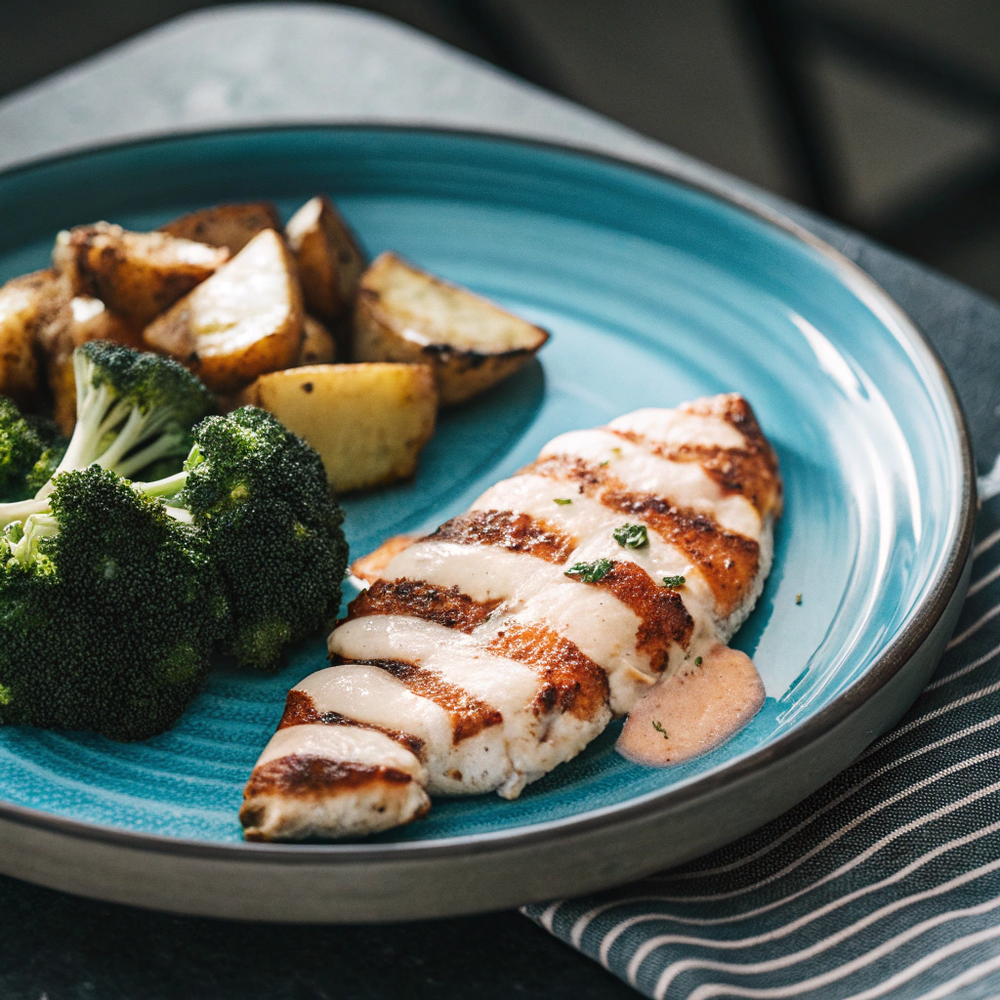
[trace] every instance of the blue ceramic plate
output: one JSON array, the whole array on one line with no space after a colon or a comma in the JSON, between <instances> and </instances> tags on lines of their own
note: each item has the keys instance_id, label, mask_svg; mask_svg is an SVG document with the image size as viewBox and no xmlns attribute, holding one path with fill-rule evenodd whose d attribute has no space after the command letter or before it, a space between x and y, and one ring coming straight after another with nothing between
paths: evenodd
<instances>
[{"instance_id":1,"label":"blue ceramic plate","mask_svg":"<svg viewBox=\"0 0 1000 1000\"><path fill-rule=\"evenodd\" d=\"M286 689L325 662L323 636L302 645L274 677L220 668L175 730L143 743L122 746L94 736L11 728L0 732L0 815L10 840L4 870L79 891L182 909L247 915L248 885L281 895L282 868L299 852L343 895L345 865L430 864L440 885L466 858L561 841L604 830L613 865L592 844L587 874L554 882L529 879L502 903L587 888L705 851L787 806L845 763L905 709L931 664L920 643L934 645L967 555L971 508L968 446L954 396L935 357L909 321L879 289L832 250L751 206L739 206L662 175L560 149L466 134L363 128L300 128L198 135L101 149L0 175L0 280L45 266L56 230L101 218L144 230L199 206L248 198L272 198L286 216L314 192L332 195L372 255L390 247L436 274L473 288L552 331L552 341L530 367L470 404L445 412L413 482L345 500L351 552L363 555L390 534L430 529L465 508L485 487L533 459L541 445L558 432L595 425L640 406L671 406L697 396L737 390L749 399L779 455L787 493L773 570L757 608L734 642L757 662L769 695L764 710L737 738L698 760L664 771L629 764L612 749L618 726L512 803L490 796L438 801L427 820L356 845L273 847L242 844L237 815L243 784L280 715ZM209 906L180 890L126 888L113 869L87 885L27 858L45 833L71 855L84 843L120 853L153 852L169 872L181 857L221 869L238 857L250 881L224 905ZM814 748L908 668L910 679L870 719L813 760L810 779L778 794L766 769ZM406 887L365 911L328 903L321 913L291 904L276 915L289 918L409 916L494 905L496 900L420 906ZM708 795L714 802L711 823L686 816L686 834L639 858L624 858L615 837L640 816L662 831ZM772 787L748 810L746 779L755 776Z\"/></svg>"}]
</instances>

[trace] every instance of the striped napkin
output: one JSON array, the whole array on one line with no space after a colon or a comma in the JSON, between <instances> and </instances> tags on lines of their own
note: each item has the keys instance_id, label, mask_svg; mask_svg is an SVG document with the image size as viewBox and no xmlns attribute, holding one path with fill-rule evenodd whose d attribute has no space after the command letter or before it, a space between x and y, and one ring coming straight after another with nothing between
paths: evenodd
<instances>
[{"instance_id":1,"label":"striped napkin","mask_svg":"<svg viewBox=\"0 0 1000 1000\"><path fill-rule=\"evenodd\" d=\"M983 506L979 521L972 582L959 624L931 684L897 727L873 743L847 771L788 813L749 836L700 860L615 890L585 898L526 907L524 912L552 933L593 958L646 995L667 1000L720 998L924 999L1000 997L1000 495L1000 461L993 472L979 479Z\"/></svg>"}]
</instances>

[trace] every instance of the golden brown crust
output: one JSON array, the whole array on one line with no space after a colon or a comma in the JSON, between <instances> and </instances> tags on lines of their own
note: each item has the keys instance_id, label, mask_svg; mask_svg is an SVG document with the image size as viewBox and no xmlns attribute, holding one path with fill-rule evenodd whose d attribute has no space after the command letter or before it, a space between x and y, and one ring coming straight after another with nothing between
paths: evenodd
<instances>
[{"instance_id":1,"label":"golden brown crust","mask_svg":"<svg viewBox=\"0 0 1000 1000\"><path fill-rule=\"evenodd\" d=\"M608 489L599 498L605 506L641 520L679 550L699 569L711 588L720 615L728 615L735 611L751 588L759 567L759 544L752 539L723 529L714 521L695 512L675 507L663 498L649 494L643 495Z\"/></svg>"},{"instance_id":2,"label":"golden brown crust","mask_svg":"<svg viewBox=\"0 0 1000 1000\"><path fill-rule=\"evenodd\" d=\"M354 317L354 351L356 360L385 361L432 364L438 381L442 405L458 404L482 392L524 366L549 339L549 332L512 314L488 300L419 269L390 251L380 254L361 277L357 292ZM496 340L496 323L506 328L508 335ZM477 313L477 321L470 323L469 310Z\"/></svg>"},{"instance_id":3,"label":"golden brown crust","mask_svg":"<svg viewBox=\"0 0 1000 1000\"><path fill-rule=\"evenodd\" d=\"M580 493L597 498L603 505L644 522L666 541L675 546L701 571L713 592L720 615L729 615L737 608L751 588L759 568L759 545L753 539L721 528L715 521L699 513L674 506L668 499L650 494L630 494L621 481L601 468L590 465L579 459L556 456L537 461L522 471L575 483Z\"/></svg>"},{"instance_id":4,"label":"golden brown crust","mask_svg":"<svg viewBox=\"0 0 1000 1000\"><path fill-rule=\"evenodd\" d=\"M733 393L684 405L680 410L692 414L721 417L738 431L746 441L744 449L716 449L713 455L711 449L699 449L690 446L686 451L690 458L678 457L674 460L699 460L708 474L725 490L744 494L763 517L770 515L779 516L782 508L782 486L776 454L764 435L749 403L741 395Z\"/></svg>"},{"instance_id":5,"label":"golden brown crust","mask_svg":"<svg viewBox=\"0 0 1000 1000\"><path fill-rule=\"evenodd\" d=\"M694 629L694 623L678 591L660 586L639 566L631 561L615 562L611 570L598 581L587 585L606 588L620 601L632 610L640 620L636 648L649 656L652 671L661 672L667 667L671 647L676 645L683 649L688 648Z\"/></svg>"},{"instance_id":6,"label":"golden brown crust","mask_svg":"<svg viewBox=\"0 0 1000 1000\"><path fill-rule=\"evenodd\" d=\"M533 669L542 678L542 686L532 705L537 715L555 710L585 719L592 719L609 700L609 686L606 672L586 655L572 642L544 624L510 622L486 647L486 651L523 663Z\"/></svg>"},{"instance_id":7,"label":"golden brown crust","mask_svg":"<svg viewBox=\"0 0 1000 1000\"><path fill-rule=\"evenodd\" d=\"M356 237L333 203L325 194L311 199L295 213L286 226L286 237L296 260L305 300L311 311L327 322L335 322L350 311L366 261Z\"/></svg>"},{"instance_id":8,"label":"golden brown crust","mask_svg":"<svg viewBox=\"0 0 1000 1000\"><path fill-rule=\"evenodd\" d=\"M500 600L480 602L463 593L456 587L440 587L420 580L399 579L392 581L378 580L349 604L347 620L373 615L407 615L434 622L469 634L489 617L490 613L500 604Z\"/></svg>"},{"instance_id":9,"label":"golden brown crust","mask_svg":"<svg viewBox=\"0 0 1000 1000\"><path fill-rule=\"evenodd\" d=\"M269 201L247 203L223 204L185 214L159 227L159 231L180 238L228 249L231 255L235 255L258 233L266 229L281 230L281 222L276 206Z\"/></svg>"},{"instance_id":10,"label":"golden brown crust","mask_svg":"<svg viewBox=\"0 0 1000 1000\"><path fill-rule=\"evenodd\" d=\"M291 727L310 724L343 725L379 732L387 736L417 756L421 756L424 748L424 741L415 735L369 723L361 722L334 712L320 713L316 708L312 697L305 692L293 688L287 695L284 712L277 728L278 731Z\"/></svg>"},{"instance_id":11,"label":"golden brown crust","mask_svg":"<svg viewBox=\"0 0 1000 1000\"><path fill-rule=\"evenodd\" d=\"M76 227L60 237L53 252L53 264L69 281L74 293L98 298L133 324L147 324L216 271L230 257L227 250L183 240L162 232L134 233L104 221L92 225ZM191 247L202 247L197 262L183 251Z\"/></svg>"},{"instance_id":12,"label":"golden brown crust","mask_svg":"<svg viewBox=\"0 0 1000 1000\"><path fill-rule=\"evenodd\" d=\"M463 740L474 736L485 729L503 723L503 717L500 711L461 688L446 681L437 673L417 665L395 660L346 660L342 662L366 664L386 671L406 685L414 694L434 702L447 711L451 717L453 732L453 743L457 744Z\"/></svg>"},{"instance_id":13,"label":"golden brown crust","mask_svg":"<svg viewBox=\"0 0 1000 1000\"><path fill-rule=\"evenodd\" d=\"M637 433L607 428L609 432L638 445L667 460L679 462L698 462L724 493L744 495L762 517L781 515L782 485L776 455L763 433L749 404L737 393L682 407L683 411L702 416L714 416L726 420L745 438L744 448L728 448L693 445L666 447ZM567 456L550 456L529 465L520 471L572 481L582 493L591 493L597 486L625 489L625 485L600 468L590 465L581 459Z\"/></svg>"},{"instance_id":14,"label":"golden brown crust","mask_svg":"<svg viewBox=\"0 0 1000 1000\"><path fill-rule=\"evenodd\" d=\"M373 551L353 562L350 568L353 575L369 583L373 583L381 578L384 571L394 557L420 539L417 535L396 535L389 538Z\"/></svg>"},{"instance_id":15,"label":"golden brown crust","mask_svg":"<svg viewBox=\"0 0 1000 1000\"><path fill-rule=\"evenodd\" d=\"M625 488L624 483L600 467L590 464L579 458L558 455L541 458L519 470L518 475L537 475L569 482L575 486L578 493L594 497L601 487Z\"/></svg>"},{"instance_id":16,"label":"golden brown crust","mask_svg":"<svg viewBox=\"0 0 1000 1000\"><path fill-rule=\"evenodd\" d=\"M303 336L296 367L335 363L337 354L336 337L322 322L307 314L303 318Z\"/></svg>"},{"instance_id":17,"label":"golden brown crust","mask_svg":"<svg viewBox=\"0 0 1000 1000\"><path fill-rule=\"evenodd\" d=\"M77 347L94 340L108 340L136 350L143 350L141 326L135 326L94 299L75 297L68 302L60 322L52 324L46 344L48 382L53 398L53 416L61 431L68 436L72 433L76 420L76 391L73 353Z\"/></svg>"},{"instance_id":18,"label":"golden brown crust","mask_svg":"<svg viewBox=\"0 0 1000 1000\"><path fill-rule=\"evenodd\" d=\"M36 409L42 401L39 397L43 348L57 336L69 313L69 293L67 284L50 268L13 278L0 287L0 395L10 396L21 407Z\"/></svg>"},{"instance_id":19,"label":"golden brown crust","mask_svg":"<svg viewBox=\"0 0 1000 1000\"><path fill-rule=\"evenodd\" d=\"M559 528L543 520L534 518L527 514L508 511L478 510L458 516L440 526L428 539L470 545L488 545L503 548L509 551L528 554L552 563L563 563L577 544L575 539L561 532Z\"/></svg>"},{"instance_id":20,"label":"golden brown crust","mask_svg":"<svg viewBox=\"0 0 1000 1000\"><path fill-rule=\"evenodd\" d=\"M376 782L392 785L406 784L414 780L411 775L395 768L354 762L336 761L321 756L294 754L278 758L254 769L244 791L244 805L239 815L244 825L254 825L247 800L260 796L277 795L288 798L318 800L332 793L352 790Z\"/></svg>"},{"instance_id":21,"label":"golden brown crust","mask_svg":"<svg viewBox=\"0 0 1000 1000\"><path fill-rule=\"evenodd\" d=\"M270 229L259 232L240 252L206 280L150 322L143 332L143 342L148 349L167 355L187 367L213 392L231 394L251 384L259 375L286 370L296 363L303 336L302 298L292 257L280 234Z\"/></svg>"}]
</instances>

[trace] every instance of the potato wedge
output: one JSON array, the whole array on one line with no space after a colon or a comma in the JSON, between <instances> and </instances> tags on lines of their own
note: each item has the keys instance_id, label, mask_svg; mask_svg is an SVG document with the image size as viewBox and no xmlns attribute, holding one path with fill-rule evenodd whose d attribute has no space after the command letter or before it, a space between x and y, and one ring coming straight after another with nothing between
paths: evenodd
<instances>
[{"instance_id":1,"label":"potato wedge","mask_svg":"<svg viewBox=\"0 0 1000 1000\"><path fill-rule=\"evenodd\" d=\"M463 288L445 282L417 268L392 253L382 253L361 277L354 319L354 358L359 361L392 361L433 364L443 404L454 404L467 400L509 376L526 364L549 338L549 332L503 310L495 304Z\"/></svg>"},{"instance_id":2,"label":"potato wedge","mask_svg":"<svg viewBox=\"0 0 1000 1000\"><path fill-rule=\"evenodd\" d=\"M147 323L216 271L230 257L227 250L157 232L143 233L127 231L116 225L101 222L58 233L53 253L53 266L69 280L73 294L96 298L134 325Z\"/></svg>"},{"instance_id":3,"label":"potato wedge","mask_svg":"<svg viewBox=\"0 0 1000 1000\"><path fill-rule=\"evenodd\" d=\"M303 313L300 289L294 272L294 263L279 233L266 229L253 238L231 261L146 327L142 337L147 348L167 354L188 367L214 392L229 393L246 386L260 374L290 367L298 359L303 333Z\"/></svg>"},{"instance_id":4,"label":"potato wedge","mask_svg":"<svg viewBox=\"0 0 1000 1000\"><path fill-rule=\"evenodd\" d=\"M332 363L336 356L336 345L334 337L326 327L312 316L305 315L303 325L304 333L298 359L297 366L324 364Z\"/></svg>"},{"instance_id":5,"label":"potato wedge","mask_svg":"<svg viewBox=\"0 0 1000 1000\"><path fill-rule=\"evenodd\" d=\"M111 311L98 299L79 296L73 298L61 322L52 325L45 344L47 377L54 401L54 419L64 434L70 435L76 423L76 390L72 352L84 343L94 340L108 340L142 351L142 327L129 324L120 316Z\"/></svg>"},{"instance_id":6,"label":"potato wedge","mask_svg":"<svg viewBox=\"0 0 1000 1000\"><path fill-rule=\"evenodd\" d=\"M285 227L286 238L297 262L306 308L325 322L333 322L348 312L354 300L359 278L365 266L365 257L350 229L328 197L321 195L310 199L294 214Z\"/></svg>"},{"instance_id":7,"label":"potato wedge","mask_svg":"<svg viewBox=\"0 0 1000 1000\"><path fill-rule=\"evenodd\" d=\"M438 400L434 377L429 366L375 363L310 366L265 374L244 392L242 401L271 411L284 425L314 446L323 459L331 485L338 493L381 486L413 475L420 451L433 434Z\"/></svg>"},{"instance_id":8,"label":"potato wedge","mask_svg":"<svg viewBox=\"0 0 1000 1000\"><path fill-rule=\"evenodd\" d=\"M0 395L10 396L21 406L31 405L41 383L41 362L43 345L54 337L52 329L64 323L70 306L68 287L53 270L43 270L12 279L0 288Z\"/></svg>"},{"instance_id":9,"label":"potato wedge","mask_svg":"<svg viewBox=\"0 0 1000 1000\"><path fill-rule=\"evenodd\" d=\"M281 230L281 222L276 206L270 202L257 202L220 205L192 212L177 218L160 227L159 231L181 238L228 249L231 255L237 254L252 238L265 229Z\"/></svg>"}]
</instances>

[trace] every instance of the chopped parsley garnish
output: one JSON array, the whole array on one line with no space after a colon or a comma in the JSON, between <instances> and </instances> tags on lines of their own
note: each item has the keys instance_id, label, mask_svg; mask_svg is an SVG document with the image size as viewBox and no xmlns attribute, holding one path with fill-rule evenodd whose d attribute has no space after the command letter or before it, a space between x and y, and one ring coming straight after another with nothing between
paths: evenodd
<instances>
[{"instance_id":1,"label":"chopped parsley garnish","mask_svg":"<svg viewBox=\"0 0 1000 1000\"><path fill-rule=\"evenodd\" d=\"M615 540L624 548L638 549L648 545L648 535L646 525L640 525L626 524L613 530L612 534Z\"/></svg>"},{"instance_id":2,"label":"chopped parsley garnish","mask_svg":"<svg viewBox=\"0 0 1000 1000\"><path fill-rule=\"evenodd\" d=\"M653 719L652 724L653 728L658 732L662 734L665 739L669 739L669 736L665 729L659 721Z\"/></svg>"},{"instance_id":3,"label":"chopped parsley garnish","mask_svg":"<svg viewBox=\"0 0 1000 1000\"><path fill-rule=\"evenodd\" d=\"M801 605L802 603L802 593L797 593L795 601L796 605Z\"/></svg>"},{"instance_id":4,"label":"chopped parsley garnish","mask_svg":"<svg viewBox=\"0 0 1000 1000\"><path fill-rule=\"evenodd\" d=\"M610 462L610 460L605 460L601 462L600 462L598 466L602 468L608 466Z\"/></svg>"},{"instance_id":5,"label":"chopped parsley garnish","mask_svg":"<svg viewBox=\"0 0 1000 1000\"><path fill-rule=\"evenodd\" d=\"M680 575L675 576L663 577L663 586L676 589L684 586L686 581L684 576Z\"/></svg>"},{"instance_id":6,"label":"chopped parsley garnish","mask_svg":"<svg viewBox=\"0 0 1000 1000\"><path fill-rule=\"evenodd\" d=\"M568 498L555 498L554 501L557 505L567 505L572 503L572 499Z\"/></svg>"},{"instance_id":7,"label":"chopped parsley garnish","mask_svg":"<svg viewBox=\"0 0 1000 1000\"><path fill-rule=\"evenodd\" d=\"M589 563L577 563L566 571L564 575L580 578L583 582L592 583L599 582L613 567L614 563L611 559L602 558Z\"/></svg>"},{"instance_id":8,"label":"chopped parsley garnish","mask_svg":"<svg viewBox=\"0 0 1000 1000\"><path fill-rule=\"evenodd\" d=\"M694 661L696 666L700 666L703 662L703 658L701 656L697 656Z\"/></svg>"}]
</instances>

